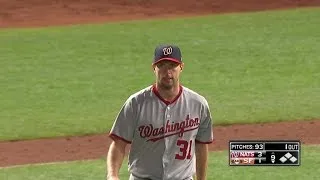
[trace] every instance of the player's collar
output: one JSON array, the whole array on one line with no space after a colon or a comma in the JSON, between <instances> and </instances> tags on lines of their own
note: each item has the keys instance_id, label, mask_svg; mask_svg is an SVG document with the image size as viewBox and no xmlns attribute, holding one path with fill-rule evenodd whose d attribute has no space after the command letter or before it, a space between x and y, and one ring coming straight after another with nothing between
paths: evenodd
<instances>
[{"instance_id":1,"label":"player's collar","mask_svg":"<svg viewBox=\"0 0 320 180\"><path fill-rule=\"evenodd\" d=\"M152 86L152 92L163 102L167 105L173 104L173 103L177 101L177 100L181 95L183 91L183 88L180 84L179 88L179 92L177 96L171 101L168 101L162 98L159 93L157 87L156 89L156 85L154 83Z\"/></svg>"}]
</instances>

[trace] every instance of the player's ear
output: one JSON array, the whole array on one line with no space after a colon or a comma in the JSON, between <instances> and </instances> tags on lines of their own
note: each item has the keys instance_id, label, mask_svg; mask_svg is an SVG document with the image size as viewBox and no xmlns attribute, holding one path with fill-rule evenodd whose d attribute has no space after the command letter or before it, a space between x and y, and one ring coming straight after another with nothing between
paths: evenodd
<instances>
[{"instance_id":1,"label":"player's ear","mask_svg":"<svg viewBox=\"0 0 320 180\"><path fill-rule=\"evenodd\" d=\"M155 65L153 64L151 65L152 71L155 71Z\"/></svg>"},{"instance_id":2,"label":"player's ear","mask_svg":"<svg viewBox=\"0 0 320 180\"><path fill-rule=\"evenodd\" d=\"M184 63L182 63L178 66L180 66L180 70L182 71L184 67Z\"/></svg>"}]
</instances>

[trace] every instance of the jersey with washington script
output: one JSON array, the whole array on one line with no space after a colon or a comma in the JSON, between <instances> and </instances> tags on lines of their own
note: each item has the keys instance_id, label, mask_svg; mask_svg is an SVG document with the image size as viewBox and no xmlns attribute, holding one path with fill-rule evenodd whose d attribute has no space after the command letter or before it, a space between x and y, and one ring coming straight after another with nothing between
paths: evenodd
<instances>
[{"instance_id":1,"label":"jersey with washington script","mask_svg":"<svg viewBox=\"0 0 320 180\"><path fill-rule=\"evenodd\" d=\"M134 176L142 178L148 178L156 180L175 180L190 179L196 173L195 158L195 143L209 143L213 142L212 119L208 103L204 97L184 86L180 86L179 94L172 103L164 100L159 94L155 86L151 85L130 96L126 101L122 107L116 118L110 133L110 137L115 138L119 138L131 144L131 147L128 160L129 170Z\"/></svg>"}]
</instances>

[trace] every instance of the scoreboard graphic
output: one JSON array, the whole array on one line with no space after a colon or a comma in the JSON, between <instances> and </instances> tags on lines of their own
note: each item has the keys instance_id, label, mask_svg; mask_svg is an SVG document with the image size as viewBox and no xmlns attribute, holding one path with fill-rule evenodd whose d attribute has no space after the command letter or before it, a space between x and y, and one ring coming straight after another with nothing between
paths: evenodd
<instances>
[{"instance_id":1,"label":"scoreboard graphic","mask_svg":"<svg viewBox=\"0 0 320 180\"><path fill-rule=\"evenodd\" d=\"M232 166L300 166L301 156L300 151L301 153L301 148L300 141L296 140L290 141L277 141L269 140L265 141L261 140L254 140L256 141L250 140L247 141L243 140L235 140L233 141L229 141L229 165Z\"/></svg>"}]
</instances>

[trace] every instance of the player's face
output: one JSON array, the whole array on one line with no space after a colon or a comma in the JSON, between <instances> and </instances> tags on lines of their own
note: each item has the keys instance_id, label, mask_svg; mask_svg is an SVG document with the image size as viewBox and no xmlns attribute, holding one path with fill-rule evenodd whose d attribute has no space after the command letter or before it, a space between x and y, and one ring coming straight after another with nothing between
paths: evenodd
<instances>
[{"instance_id":1,"label":"player's face","mask_svg":"<svg viewBox=\"0 0 320 180\"><path fill-rule=\"evenodd\" d=\"M156 75L158 85L162 87L162 88L169 89L178 85L179 85L179 77L181 72L183 68L183 64L176 63L171 61L169 61L163 60L165 61L160 61L160 62L153 66L155 75Z\"/></svg>"}]
</instances>

